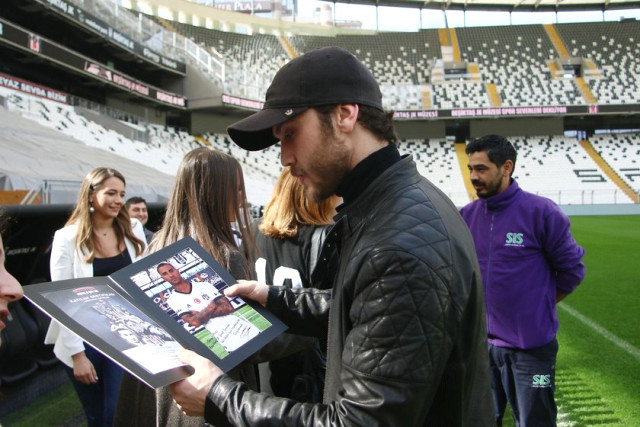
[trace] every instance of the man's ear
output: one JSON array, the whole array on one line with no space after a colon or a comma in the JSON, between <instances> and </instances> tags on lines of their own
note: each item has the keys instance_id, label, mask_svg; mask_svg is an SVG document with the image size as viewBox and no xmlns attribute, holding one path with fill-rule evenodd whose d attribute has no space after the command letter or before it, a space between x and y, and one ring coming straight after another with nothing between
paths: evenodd
<instances>
[{"instance_id":1,"label":"man's ear","mask_svg":"<svg viewBox=\"0 0 640 427\"><path fill-rule=\"evenodd\" d=\"M504 164L503 163L504 176L509 177L511 176L514 168L514 164L512 160L506 160Z\"/></svg>"},{"instance_id":2,"label":"man's ear","mask_svg":"<svg viewBox=\"0 0 640 427\"><path fill-rule=\"evenodd\" d=\"M359 106L356 104L342 104L337 107L338 119L337 125L338 129L344 132L348 133L352 131L355 127L357 120L359 112Z\"/></svg>"}]
</instances>

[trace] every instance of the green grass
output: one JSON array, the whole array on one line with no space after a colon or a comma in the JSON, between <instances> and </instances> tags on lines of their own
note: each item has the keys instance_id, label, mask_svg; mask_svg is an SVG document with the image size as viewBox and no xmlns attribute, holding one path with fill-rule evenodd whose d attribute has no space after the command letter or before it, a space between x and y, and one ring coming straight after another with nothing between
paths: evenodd
<instances>
[{"instance_id":1,"label":"green grass","mask_svg":"<svg viewBox=\"0 0 640 427\"><path fill-rule=\"evenodd\" d=\"M640 305L640 281L639 277L640 257L640 216L602 216L598 217L575 217L571 219L573 235L586 252L584 260L587 267L586 279L566 301L569 305L635 347L640 349L640 335L638 331L638 309Z\"/></svg>"},{"instance_id":2,"label":"green grass","mask_svg":"<svg viewBox=\"0 0 640 427\"><path fill-rule=\"evenodd\" d=\"M599 216L595 217L572 217L572 231L577 242L586 249L585 262L588 271L584 282L562 304L573 309L631 346L631 354L613 343L595 330L563 309L559 308L560 328L558 336L560 347L557 363L557 403L568 418L559 418L560 425L583 426L640 426L640 360L637 356L640 346L639 312L640 308L640 249L640 216ZM81 412L79 401L70 385L65 385L28 406L9 415L0 420L1 426L63 425ZM503 424L507 427L515 425L508 414Z\"/></svg>"},{"instance_id":3,"label":"green grass","mask_svg":"<svg viewBox=\"0 0 640 427\"><path fill-rule=\"evenodd\" d=\"M55 389L26 406L15 411L7 415L0 420L0 426L5 427L61 426L66 424L81 425L77 422L71 422L78 419L82 412L82 406L70 382Z\"/></svg>"},{"instance_id":4,"label":"green grass","mask_svg":"<svg viewBox=\"0 0 640 427\"><path fill-rule=\"evenodd\" d=\"M626 351L563 309L559 309L560 328L558 336L560 347L557 363L557 402L567 412L573 425L582 426L595 425L628 426L638 425L640 418L640 359L638 353L640 346L640 337L638 325L640 302L640 281L637 270L640 263L640 216L599 216L595 217L572 217L572 231L575 238L586 251L584 260L587 270L585 279L578 289L563 302L616 337L629 344L632 352Z\"/></svg>"}]
</instances>

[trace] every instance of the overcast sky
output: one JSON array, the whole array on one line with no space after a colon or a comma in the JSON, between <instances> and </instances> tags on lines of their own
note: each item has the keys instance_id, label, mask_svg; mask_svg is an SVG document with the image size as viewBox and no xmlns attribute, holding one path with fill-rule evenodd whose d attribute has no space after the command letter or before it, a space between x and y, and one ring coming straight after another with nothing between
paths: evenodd
<instances>
[{"instance_id":1,"label":"overcast sky","mask_svg":"<svg viewBox=\"0 0 640 427\"><path fill-rule=\"evenodd\" d=\"M313 0L298 0L298 20L303 21L318 22L319 16L317 10L323 7L335 5L335 17L338 22L354 20L361 21L363 29L377 29L385 31L416 31L421 28L445 28L447 23L450 27L537 24L557 23L575 22L608 21L617 21L622 17L634 17L640 20L640 9L608 11L603 15L601 11L571 12L562 12L557 15L553 12L513 12L510 17L509 12L478 12L447 11L446 24L444 14L441 10L423 9L421 14L418 9L412 9L389 7L378 7L378 21L376 21L376 8L372 6L366 6L342 3L331 3Z\"/></svg>"}]
</instances>

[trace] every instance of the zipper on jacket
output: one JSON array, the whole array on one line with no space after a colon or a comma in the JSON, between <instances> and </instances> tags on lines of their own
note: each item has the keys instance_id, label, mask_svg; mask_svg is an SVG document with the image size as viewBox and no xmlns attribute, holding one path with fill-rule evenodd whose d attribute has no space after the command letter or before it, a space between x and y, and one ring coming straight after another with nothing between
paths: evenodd
<instances>
[{"instance_id":1,"label":"zipper on jacket","mask_svg":"<svg viewBox=\"0 0 640 427\"><path fill-rule=\"evenodd\" d=\"M488 253L486 270L487 282L488 284L490 281L490 275L491 269L490 271L493 246L493 234L495 213L490 213L490 218L489 249Z\"/></svg>"},{"instance_id":2,"label":"zipper on jacket","mask_svg":"<svg viewBox=\"0 0 640 427\"><path fill-rule=\"evenodd\" d=\"M333 334L332 329L332 323L331 318L332 314L332 310L330 308L329 313L329 317L327 329L327 345L325 365L325 379L328 375L328 371L326 368L326 364L329 360L330 354L331 354ZM329 401L328 396L329 382L325 381L323 389L322 403ZM332 296L331 306L333 307L333 294ZM337 273L334 279L334 283L336 283ZM331 381L331 378L328 380Z\"/></svg>"},{"instance_id":3,"label":"zipper on jacket","mask_svg":"<svg viewBox=\"0 0 640 427\"><path fill-rule=\"evenodd\" d=\"M490 215L489 243L488 254L486 262L487 263L486 268L486 281L485 288L490 283L491 263L493 247L493 235L495 212L491 212ZM490 320L490 316L487 316L487 333L492 328L489 324ZM490 212L487 208L487 215ZM485 209L486 207L486 201L485 203ZM485 290L485 294L487 293Z\"/></svg>"}]
</instances>

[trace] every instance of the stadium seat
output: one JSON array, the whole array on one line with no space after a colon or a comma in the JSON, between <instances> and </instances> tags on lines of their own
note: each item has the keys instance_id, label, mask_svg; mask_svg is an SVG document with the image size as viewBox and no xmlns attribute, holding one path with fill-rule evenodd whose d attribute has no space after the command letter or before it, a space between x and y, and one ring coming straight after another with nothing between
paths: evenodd
<instances>
[{"instance_id":1,"label":"stadium seat","mask_svg":"<svg viewBox=\"0 0 640 427\"><path fill-rule=\"evenodd\" d=\"M619 177L640 195L640 134L636 133L626 133L624 134L608 134L594 135L589 139L593 146L604 160L615 170Z\"/></svg>"},{"instance_id":2,"label":"stadium seat","mask_svg":"<svg viewBox=\"0 0 640 427\"><path fill-rule=\"evenodd\" d=\"M575 204L632 203L630 199L620 192L617 186L601 171L599 167L581 147L576 139L562 136L539 136L535 137L509 137L518 152L518 159L514 175L523 189L549 198L559 204Z\"/></svg>"},{"instance_id":3,"label":"stadium seat","mask_svg":"<svg viewBox=\"0 0 640 427\"><path fill-rule=\"evenodd\" d=\"M560 24L556 25L557 30L571 50L570 55L592 59L597 67L603 72L601 77L588 79L589 88L600 104L615 104L640 103L640 46L638 42L640 35L640 22L636 21L629 22L594 22L587 25L571 23Z\"/></svg>"},{"instance_id":4,"label":"stadium seat","mask_svg":"<svg viewBox=\"0 0 640 427\"><path fill-rule=\"evenodd\" d=\"M503 106L573 105L585 103L581 95L571 80L552 80L546 63L557 56L549 39L541 25L525 25L527 26L461 28L456 30L462 58L467 61L477 63L484 81L494 82L497 87Z\"/></svg>"}]
</instances>

